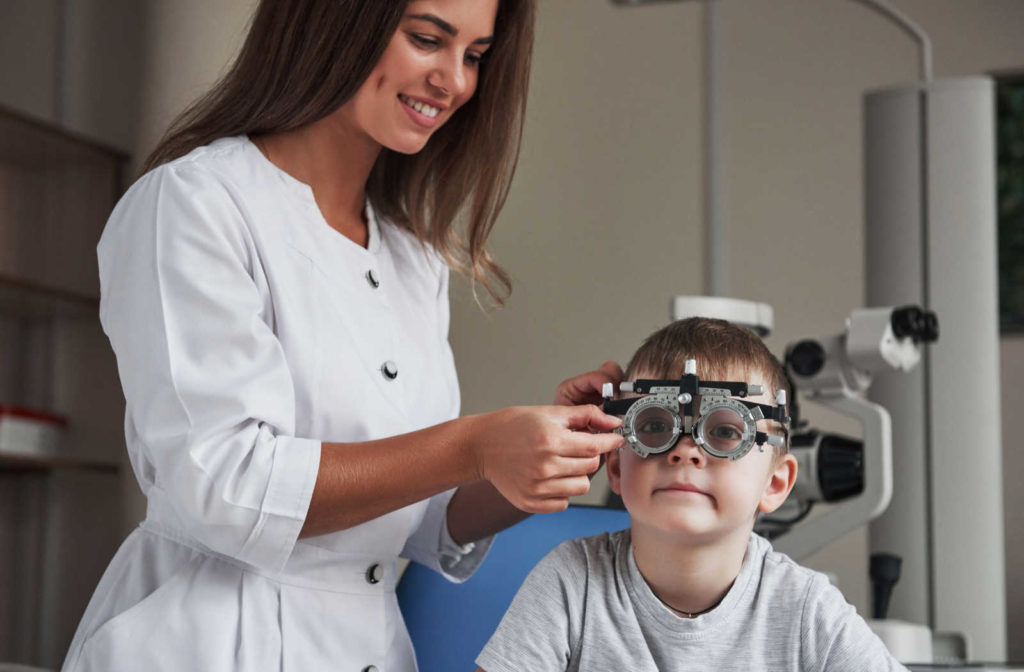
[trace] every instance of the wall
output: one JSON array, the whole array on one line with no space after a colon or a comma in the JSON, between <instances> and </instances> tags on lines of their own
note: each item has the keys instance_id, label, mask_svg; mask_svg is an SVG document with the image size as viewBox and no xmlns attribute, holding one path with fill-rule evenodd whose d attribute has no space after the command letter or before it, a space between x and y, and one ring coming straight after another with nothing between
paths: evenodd
<instances>
[{"instance_id":1,"label":"wall","mask_svg":"<svg viewBox=\"0 0 1024 672\"><path fill-rule=\"evenodd\" d=\"M703 256L701 160L701 44L703 9L700 3L667 3L626 9L601 0L542 0L526 136L517 179L493 238L492 251L515 278L515 290L505 309L483 316L461 283L453 291L452 341L460 370L466 414L511 404L548 402L558 380L611 359L626 360L643 336L667 321L670 297L702 292ZM839 0L730 0L720 4L724 220L727 227L728 293L775 306L777 329L768 344L777 352L798 336L838 333L848 312L864 301L860 105L863 91L915 78L917 50L904 34L861 5ZM64 113L71 126L144 156L172 116L220 74L240 42L253 0L115 0L71 3L76 19L68 24L72 33L83 25L106 42L70 39L78 58L100 59L94 68L63 59ZM892 0L931 33L937 78L1024 68L1024 4L1016 0ZM48 117L58 102L51 75L57 66L50 27L64 4L54 0L4 0L0 9L0 102ZM866 535L859 530L810 559L809 565L833 571L847 596L864 614L867 606ZM1018 537L1024 493L1007 486L1007 554L1010 632L1024 632L1024 542ZM126 484L125 529L142 515L136 487ZM856 432L855 426L831 414L814 411L814 423L841 432ZM1022 398L1019 373L1003 380L1005 398ZM1018 340L1004 342L1004 365L1021 359ZM1021 474L1020 458L1008 452L1006 474ZM1024 660L1024 643L1011 639L1011 654Z\"/></svg>"},{"instance_id":2,"label":"wall","mask_svg":"<svg viewBox=\"0 0 1024 672\"><path fill-rule=\"evenodd\" d=\"M542 4L528 129L519 176L494 237L493 253L512 271L518 283L505 311L483 318L464 292L456 296L451 334L464 388L465 412L479 412L505 404L547 402L557 381L613 357L624 361L646 333L667 321L670 296L702 292L700 39L703 8L692 3L623 8L604 1L564 0ZM860 4L811 0L746 0L720 3L723 218L726 226L728 293L774 304L777 328L768 343L777 353L798 336L839 333L850 310L864 304L861 100L863 92L917 77L917 48L902 32ZM949 77L1024 67L1024 3L1009 0L963 3L956 0L907 0L895 3L931 33L936 77ZM841 589L863 614L868 612L867 537L860 529L807 560L807 565L835 572ZM842 432L857 432L854 424L808 406L814 424ZM1007 487L1007 511L1020 510L1024 502ZM1011 603L1024 604L1018 581L1010 593ZM1007 568L1022 567L1019 555L1007 558Z\"/></svg>"}]
</instances>

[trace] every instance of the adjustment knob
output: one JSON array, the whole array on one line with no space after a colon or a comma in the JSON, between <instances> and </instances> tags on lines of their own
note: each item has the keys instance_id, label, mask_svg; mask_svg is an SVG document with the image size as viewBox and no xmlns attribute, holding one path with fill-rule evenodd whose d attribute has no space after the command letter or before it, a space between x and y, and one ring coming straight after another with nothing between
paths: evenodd
<instances>
[{"instance_id":1,"label":"adjustment knob","mask_svg":"<svg viewBox=\"0 0 1024 672\"><path fill-rule=\"evenodd\" d=\"M806 339L796 343L787 354L786 361L790 368L798 375L804 377L812 377L819 373L825 364L826 357L824 348L817 340Z\"/></svg>"}]
</instances>

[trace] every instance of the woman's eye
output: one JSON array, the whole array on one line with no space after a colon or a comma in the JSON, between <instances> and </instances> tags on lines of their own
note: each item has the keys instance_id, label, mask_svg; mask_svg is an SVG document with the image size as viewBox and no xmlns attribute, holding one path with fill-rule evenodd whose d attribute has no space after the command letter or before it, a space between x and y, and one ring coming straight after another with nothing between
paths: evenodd
<instances>
[{"instance_id":1,"label":"woman's eye","mask_svg":"<svg viewBox=\"0 0 1024 672\"><path fill-rule=\"evenodd\" d=\"M471 52L467 52L465 58L466 62L472 66L477 67L480 65L484 58L482 54L476 54Z\"/></svg>"},{"instance_id":2,"label":"woman's eye","mask_svg":"<svg viewBox=\"0 0 1024 672\"><path fill-rule=\"evenodd\" d=\"M439 43L435 38L415 33L410 33L409 35L414 44L422 48L427 49L436 47Z\"/></svg>"},{"instance_id":3,"label":"woman's eye","mask_svg":"<svg viewBox=\"0 0 1024 672\"><path fill-rule=\"evenodd\" d=\"M643 424L640 428L640 433L653 434L663 433L669 431L666 423L658 421L650 421Z\"/></svg>"}]
</instances>

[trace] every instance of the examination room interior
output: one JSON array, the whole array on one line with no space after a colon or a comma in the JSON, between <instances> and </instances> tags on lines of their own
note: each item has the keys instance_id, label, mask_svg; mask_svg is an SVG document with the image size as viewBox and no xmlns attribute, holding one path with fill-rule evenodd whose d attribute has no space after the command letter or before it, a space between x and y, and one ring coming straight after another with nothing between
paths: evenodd
<instances>
[{"instance_id":1,"label":"examination room interior","mask_svg":"<svg viewBox=\"0 0 1024 672\"><path fill-rule=\"evenodd\" d=\"M869 92L918 80L920 45L892 21L854 0L717 0L626 4L603 0L540 0L524 138L515 181L492 237L491 252L513 278L513 291L504 309L482 312L464 281L453 281L450 337L459 373L465 415L511 405L549 403L558 381L612 359L625 363L642 338L669 321L672 297L684 295L714 294L769 304L775 325L766 342L777 355L798 338L839 333L851 311L867 306L863 96ZM0 453L0 659L57 669L91 592L118 544L145 515L144 502L124 453L123 400L113 359L96 319L95 241L105 217L89 222L89 234L64 234L58 226L75 226L74 212L109 212L110 179L122 191L175 114L218 79L238 48L256 0L0 0L0 405L30 402L68 420L56 459L34 463ZM993 560L1005 573L1005 603L984 605L1000 622L972 638L978 660L1024 661L1024 458L1019 439L1024 398L1024 322L1018 302L1014 321L1005 317L996 343L978 343L980 357L998 348L1002 478L989 484L1003 505L978 514L1002 534L970 552ZM929 35L935 80L981 76L1019 85L1017 100L1024 101L1024 3L1020 0L890 0ZM870 526L862 525L804 559L806 565L830 573L848 600L866 617L870 611ZM63 150L55 150L48 177L18 177L18 163L9 159L23 126L29 136L81 147L105 156L108 184L79 179L59 167ZM23 273L28 246L47 251L46 269L78 269L51 289L39 274ZM805 403L814 425L856 437L860 425L834 411ZM708 31L714 10L715 102L709 105ZM952 490L931 495L950 499L970 515L975 493ZM608 485L599 476L584 503L603 503ZM999 256L1024 278L1024 246L1016 242L1016 258ZM1017 116L1017 171L1024 160L1024 117ZM715 205L715 268L710 268L709 212ZM1024 237L1018 204L1015 237ZM978 447L963 445L965 463ZM929 356L941 357L942 337ZM715 153L713 184L707 166Z\"/></svg>"}]
</instances>

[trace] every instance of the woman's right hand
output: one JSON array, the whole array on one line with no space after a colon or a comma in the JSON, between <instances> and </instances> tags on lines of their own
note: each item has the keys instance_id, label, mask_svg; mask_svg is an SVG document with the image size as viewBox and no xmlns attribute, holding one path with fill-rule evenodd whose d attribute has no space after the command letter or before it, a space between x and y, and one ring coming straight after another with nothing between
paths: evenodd
<instances>
[{"instance_id":1,"label":"woman's right hand","mask_svg":"<svg viewBox=\"0 0 1024 672\"><path fill-rule=\"evenodd\" d=\"M475 425L471 431L470 444L480 477L489 480L509 502L522 511L533 513L557 512L567 508L569 497L585 494L589 489L590 481L588 475L599 469L601 455L619 447L622 442L621 436L609 432L621 424L620 419L605 414L595 405L569 406L514 407L473 417Z\"/></svg>"}]
</instances>

